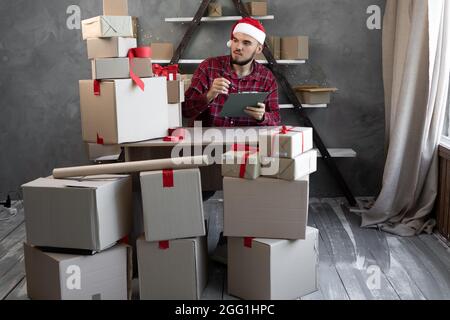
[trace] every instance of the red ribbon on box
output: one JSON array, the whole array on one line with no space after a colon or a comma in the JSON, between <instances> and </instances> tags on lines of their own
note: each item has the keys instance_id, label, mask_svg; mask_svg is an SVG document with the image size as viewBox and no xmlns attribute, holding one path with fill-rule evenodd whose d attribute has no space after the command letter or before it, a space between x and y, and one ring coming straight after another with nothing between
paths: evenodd
<instances>
[{"instance_id":1,"label":"red ribbon on box","mask_svg":"<svg viewBox=\"0 0 450 320\"><path fill-rule=\"evenodd\" d=\"M130 241L129 242L129 237L128 235L126 236L119 241L119 243L120 243L124 244L129 245Z\"/></svg>"},{"instance_id":2,"label":"red ribbon on box","mask_svg":"<svg viewBox=\"0 0 450 320\"><path fill-rule=\"evenodd\" d=\"M145 89L145 85L143 81L134 73L133 68L134 67L133 60L135 58L151 58L152 54L152 51L150 47L137 47L139 48L134 48L129 50L128 55L130 66L130 76L132 80L136 83L143 92Z\"/></svg>"},{"instance_id":3,"label":"red ribbon on box","mask_svg":"<svg viewBox=\"0 0 450 320\"><path fill-rule=\"evenodd\" d=\"M168 131L168 136L164 138L163 139L164 142L177 142L181 141L185 139L186 132L184 128L170 128Z\"/></svg>"},{"instance_id":4,"label":"red ribbon on box","mask_svg":"<svg viewBox=\"0 0 450 320\"><path fill-rule=\"evenodd\" d=\"M169 241L160 241L159 244L159 249L164 250L166 250L170 248L170 244Z\"/></svg>"},{"instance_id":5,"label":"red ribbon on box","mask_svg":"<svg viewBox=\"0 0 450 320\"><path fill-rule=\"evenodd\" d=\"M236 144L235 143L232 147L232 151L236 152L237 151L245 151L244 157L244 161L245 162L240 165L240 178L245 178L246 168L250 155L259 152L259 149L255 147L252 147L248 145Z\"/></svg>"},{"instance_id":6,"label":"red ribbon on box","mask_svg":"<svg viewBox=\"0 0 450 320\"><path fill-rule=\"evenodd\" d=\"M296 132L301 133L302 137L302 154L304 151L304 131L302 131L294 130L294 127L288 128L287 126L283 125L281 130L278 132L274 132L276 133L272 134L271 143L271 155L268 155L272 157L275 144L275 140L274 137L278 134L285 135L289 133L290 132Z\"/></svg>"},{"instance_id":7,"label":"red ribbon on box","mask_svg":"<svg viewBox=\"0 0 450 320\"><path fill-rule=\"evenodd\" d=\"M252 248L252 243L254 239L253 237L245 237L244 240L244 246L248 248Z\"/></svg>"},{"instance_id":8,"label":"red ribbon on box","mask_svg":"<svg viewBox=\"0 0 450 320\"><path fill-rule=\"evenodd\" d=\"M179 71L179 66L178 64L170 65L166 67L162 67L161 65L157 64L153 64L153 71L154 75L159 77L164 76L168 81L172 79L170 79L170 75L174 75L172 80L177 80L177 75Z\"/></svg>"},{"instance_id":9,"label":"red ribbon on box","mask_svg":"<svg viewBox=\"0 0 450 320\"><path fill-rule=\"evenodd\" d=\"M165 169L167 170L163 170L163 188L173 188L174 186L174 173L173 169Z\"/></svg>"},{"instance_id":10,"label":"red ribbon on box","mask_svg":"<svg viewBox=\"0 0 450 320\"><path fill-rule=\"evenodd\" d=\"M95 97L96 96L100 96L100 81L98 80L94 80L93 87Z\"/></svg>"},{"instance_id":11,"label":"red ribbon on box","mask_svg":"<svg viewBox=\"0 0 450 320\"><path fill-rule=\"evenodd\" d=\"M104 145L104 138L102 137L97 133L97 144L100 145Z\"/></svg>"}]
</instances>

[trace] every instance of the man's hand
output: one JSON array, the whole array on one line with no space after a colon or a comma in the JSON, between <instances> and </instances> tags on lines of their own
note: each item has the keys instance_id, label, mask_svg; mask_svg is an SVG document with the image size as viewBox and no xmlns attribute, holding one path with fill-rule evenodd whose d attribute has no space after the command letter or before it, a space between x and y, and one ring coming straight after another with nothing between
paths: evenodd
<instances>
[{"instance_id":1,"label":"man's hand","mask_svg":"<svg viewBox=\"0 0 450 320\"><path fill-rule=\"evenodd\" d=\"M258 103L258 106L256 107L248 107L244 110L246 114L258 121L263 121L265 116L266 111L266 107L264 103Z\"/></svg>"},{"instance_id":2,"label":"man's hand","mask_svg":"<svg viewBox=\"0 0 450 320\"><path fill-rule=\"evenodd\" d=\"M216 79L215 79L211 88L207 94L207 98L209 102L211 102L215 99L216 99L218 95L223 94L228 94L229 90L229 87L231 83L230 81L224 78L218 78Z\"/></svg>"}]
</instances>

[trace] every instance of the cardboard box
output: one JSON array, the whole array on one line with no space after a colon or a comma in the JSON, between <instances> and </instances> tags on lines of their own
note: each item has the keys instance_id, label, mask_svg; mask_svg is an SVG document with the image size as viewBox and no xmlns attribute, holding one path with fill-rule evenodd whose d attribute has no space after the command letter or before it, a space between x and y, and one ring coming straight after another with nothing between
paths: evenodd
<instances>
[{"instance_id":1,"label":"cardboard box","mask_svg":"<svg viewBox=\"0 0 450 320\"><path fill-rule=\"evenodd\" d=\"M309 195L309 177L304 177L300 180L296 181L288 181L261 177L255 180L248 180L236 178L225 177L223 181L224 185L224 235L232 237L255 237L285 239L305 239L305 234L307 223Z\"/></svg>"},{"instance_id":2,"label":"cardboard box","mask_svg":"<svg viewBox=\"0 0 450 320\"><path fill-rule=\"evenodd\" d=\"M319 233L317 229L308 227L306 233L306 240L299 240L293 241L273 239L253 239L249 245L245 245L243 238L228 238L228 294L249 300L292 300L305 296L318 290L319 242Z\"/></svg>"},{"instance_id":3,"label":"cardboard box","mask_svg":"<svg viewBox=\"0 0 450 320\"><path fill-rule=\"evenodd\" d=\"M159 241L201 236L205 236L205 231L200 173L200 169L185 169L187 170L161 171L157 171L141 173L140 178L143 203L145 238L148 241Z\"/></svg>"},{"instance_id":4,"label":"cardboard box","mask_svg":"<svg viewBox=\"0 0 450 320\"><path fill-rule=\"evenodd\" d=\"M259 133L259 142L260 152L262 156L286 158L294 159L299 155L312 149L313 147L313 132L312 128L294 127L287 127L287 131L285 134L282 129L264 131Z\"/></svg>"},{"instance_id":5,"label":"cardboard box","mask_svg":"<svg viewBox=\"0 0 450 320\"><path fill-rule=\"evenodd\" d=\"M145 85L144 92L129 79L108 80L100 82L100 96L95 96L94 91L94 80L80 80L80 100L83 140L86 142L97 143L99 139L105 144L118 144L141 141L165 137L169 128L168 123L167 92L167 82L165 78L141 78Z\"/></svg>"},{"instance_id":6,"label":"cardboard box","mask_svg":"<svg viewBox=\"0 0 450 320\"><path fill-rule=\"evenodd\" d=\"M168 81L167 85L168 101L169 104L182 103L185 101L185 96L184 81L180 80L175 80L171 81Z\"/></svg>"},{"instance_id":7,"label":"cardboard box","mask_svg":"<svg viewBox=\"0 0 450 320\"><path fill-rule=\"evenodd\" d=\"M120 146L118 145L102 145L90 143L86 143L85 145L88 158L91 161L110 161L117 160L119 157L122 151Z\"/></svg>"},{"instance_id":8,"label":"cardboard box","mask_svg":"<svg viewBox=\"0 0 450 320\"><path fill-rule=\"evenodd\" d=\"M128 0L103 0L103 14L106 16L127 16L129 15L128 10Z\"/></svg>"},{"instance_id":9,"label":"cardboard box","mask_svg":"<svg viewBox=\"0 0 450 320\"><path fill-rule=\"evenodd\" d=\"M294 88L296 94L299 99L301 103L308 104L329 104L331 101L331 93L337 92L337 88L322 88L319 86L312 86L306 85L304 86L298 86Z\"/></svg>"},{"instance_id":10,"label":"cardboard box","mask_svg":"<svg viewBox=\"0 0 450 320\"><path fill-rule=\"evenodd\" d=\"M153 43L151 44L152 54L152 58L155 60L171 60L174 54L174 48L172 43Z\"/></svg>"},{"instance_id":11,"label":"cardboard box","mask_svg":"<svg viewBox=\"0 0 450 320\"><path fill-rule=\"evenodd\" d=\"M129 50L137 47L137 38L112 37L114 38L95 38L87 39L87 50L89 59L104 58L123 58L127 57Z\"/></svg>"},{"instance_id":12,"label":"cardboard box","mask_svg":"<svg viewBox=\"0 0 450 320\"><path fill-rule=\"evenodd\" d=\"M208 16L211 17L221 17L222 15L222 5L218 3L210 3L208 7Z\"/></svg>"},{"instance_id":13,"label":"cardboard box","mask_svg":"<svg viewBox=\"0 0 450 320\"><path fill-rule=\"evenodd\" d=\"M175 128L182 127L182 107L181 103L177 103L173 104L168 104L169 120L169 128Z\"/></svg>"},{"instance_id":14,"label":"cardboard box","mask_svg":"<svg viewBox=\"0 0 450 320\"><path fill-rule=\"evenodd\" d=\"M93 18L82 21L82 32L83 40L86 40L90 38L98 38L121 37L128 37L137 38L137 19L133 17L127 16L99 16Z\"/></svg>"},{"instance_id":15,"label":"cardboard box","mask_svg":"<svg viewBox=\"0 0 450 320\"><path fill-rule=\"evenodd\" d=\"M245 6L250 16L266 16L267 14L267 2L264 2L260 1L258 2L249 2L245 3Z\"/></svg>"},{"instance_id":16,"label":"cardboard box","mask_svg":"<svg viewBox=\"0 0 450 320\"><path fill-rule=\"evenodd\" d=\"M260 175L260 163L259 156L258 152L238 151L230 151L223 154L222 159L222 176L227 177L232 177L248 179L252 180L257 179ZM242 177L242 172L244 174Z\"/></svg>"},{"instance_id":17,"label":"cardboard box","mask_svg":"<svg viewBox=\"0 0 450 320\"><path fill-rule=\"evenodd\" d=\"M130 62L128 58L103 58L99 59L94 59L91 61L92 71L92 79L96 79L100 80L105 79L126 79L130 78ZM133 70L136 75L141 78L148 78L153 76L152 65L152 60L149 58L133 58Z\"/></svg>"},{"instance_id":18,"label":"cardboard box","mask_svg":"<svg viewBox=\"0 0 450 320\"><path fill-rule=\"evenodd\" d=\"M275 59L277 60L281 59L281 37L277 36L269 36L266 38L266 42L272 53L273 54ZM256 60L266 60L266 59L263 53L256 55Z\"/></svg>"},{"instance_id":19,"label":"cardboard box","mask_svg":"<svg viewBox=\"0 0 450 320\"><path fill-rule=\"evenodd\" d=\"M27 295L34 300L131 300L132 263L131 256L131 247L121 244L115 246L101 253L91 256L85 256L56 253L46 253L31 245L24 243L24 252L26 275Z\"/></svg>"},{"instance_id":20,"label":"cardboard box","mask_svg":"<svg viewBox=\"0 0 450 320\"><path fill-rule=\"evenodd\" d=\"M199 300L207 283L207 249L205 237L199 238L173 240L169 242L167 249L161 249L159 242L146 242L142 236L137 242L137 246L139 277L140 300Z\"/></svg>"},{"instance_id":21,"label":"cardboard box","mask_svg":"<svg viewBox=\"0 0 450 320\"><path fill-rule=\"evenodd\" d=\"M27 239L29 244L41 247L75 249L97 252L104 250L129 234L131 227L131 209L132 184L130 176L109 175L111 176L97 176L68 180L45 178L38 179L22 186L23 190Z\"/></svg>"},{"instance_id":22,"label":"cardboard box","mask_svg":"<svg viewBox=\"0 0 450 320\"><path fill-rule=\"evenodd\" d=\"M317 157L318 155L316 150L311 150L300 155L293 159L266 157L261 157L261 175L264 176L291 181L300 179L305 176L309 175L317 171ZM272 168L278 168L277 172L274 175L269 169ZM265 173L267 168L269 172Z\"/></svg>"},{"instance_id":23,"label":"cardboard box","mask_svg":"<svg viewBox=\"0 0 450 320\"><path fill-rule=\"evenodd\" d=\"M305 60L309 59L309 38L306 36L296 36L292 37L283 37L281 40L281 53L282 59L287 60Z\"/></svg>"}]
</instances>

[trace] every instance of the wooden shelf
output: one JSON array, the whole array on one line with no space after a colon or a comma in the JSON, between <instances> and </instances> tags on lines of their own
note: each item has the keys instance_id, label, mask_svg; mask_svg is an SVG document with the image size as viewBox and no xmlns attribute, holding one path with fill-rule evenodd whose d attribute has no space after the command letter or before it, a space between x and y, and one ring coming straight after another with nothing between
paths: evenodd
<instances>
[{"instance_id":1,"label":"wooden shelf","mask_svg":"<svg viewBox=\"0 0 450 320\"><path fill-rule=\"evenodd\" d=\"M243 16L225 16L221 17L204 17L200 20L203 22L221 22L234 21L238 21L243 18L241 17ZM180 23L186 22L190 22L195 18L193 17L177 17L173 18L165 18L165 22ZM274 16L272 15L269 15L265 16L256 16L252 18L254 18L260 20L274 20Z\"/></svg>"},{"instance_id":2,"label":"wooden shelf","mask_svg":"<svg viewBox=\"0 0 450 320\"><path fill-rule=\"evenodd\" d=\"M329 148L328 151L333 158L355 158L357 157L357 153L352 149L340 148ZM322 157L319 150L317 149L319 159L320 158Z\"/></svg>"},{"instance_id":3,"label":"wooden shelf","mask_svg":"<svg viewBox=\"0 0 450 320\"><path fill-rule=\"evenodd\" d=\"M179 64L198 64L202 63L205 59L180 59ZM280 64L305 64L306 60L278 60L277 62ZM161 60L155 59L157 60L152 60L153 63L162 64L166 64L170 63L170 60ZM256 61L262 64L267 64L268 62L264 60L258 60Z\"/></svg>"}]
</instances>

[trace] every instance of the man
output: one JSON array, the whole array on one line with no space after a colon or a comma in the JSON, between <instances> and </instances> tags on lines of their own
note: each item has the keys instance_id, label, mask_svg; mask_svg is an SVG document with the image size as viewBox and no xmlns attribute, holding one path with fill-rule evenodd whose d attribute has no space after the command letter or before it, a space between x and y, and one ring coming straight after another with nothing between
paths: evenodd
<instances>
[{"instance_id":1,"label":"man","mask_svg":"<svg viewBox=\"0 0 450 320\"><path fill-rule=\"evenodd\" d=\"M235 127L258 126L278 126L281 122L278 101L278 87L275 78L270 70L255 61L255 56L262 52L266 36L264 27L257 20L250 18L243 18L233 26L231 38L227 45L231 48L230 55L206 59L199 67L192 78L191 87L187 90L183 107L183 116L192 121L202 121L204 127ZM230 93L245 92L249 91L270 92L265 101L257 106L249 106L244 110L248 117L234 118L226 118L219 116Z\"/></svg>"},{"instance_id":2,"label":"man","mask_svg":"<svg viewBox=\"0 0 450 320\"><path fill-rule=\"evenodd\" d=\"M255 61L255 56L262 52L266 36L265 29L257 20L250 18L243 18L234 25L231 34L231 39L227 45L230 49L230 55L207 59L199 66L192 79L191 87L187 90L183 107L183 116L190 119L192 124L195 121L202 121L203 127L236 127L259 126L278 126L281 122L278 101L278 88L276 80L271 71ZM220 114L230 93L245 92L268 92L269 94L265 101L257 106L249 106L244 110L248 117L234 118L223 118ZM226 240L221 234L217 248L212 259L226 264ZM202 195L204 202L215 194L206 192Z\"/></svg>"}]
</instances>

